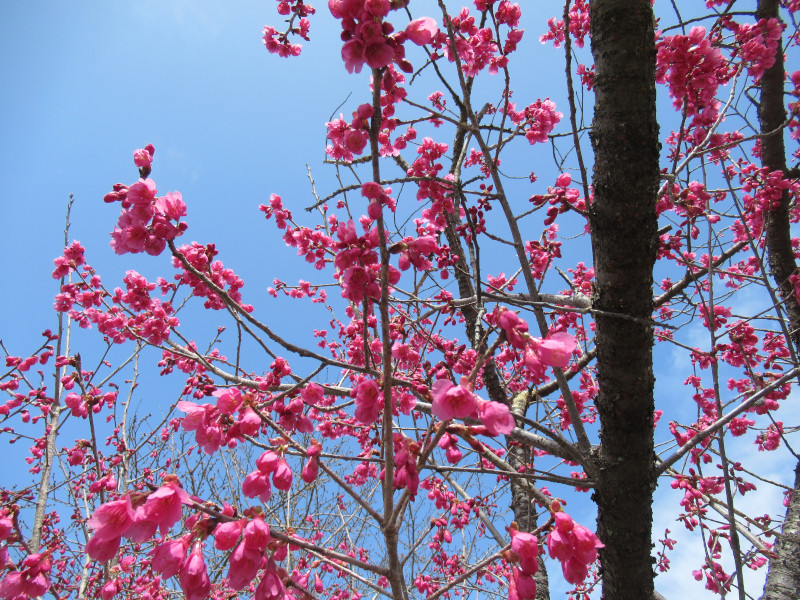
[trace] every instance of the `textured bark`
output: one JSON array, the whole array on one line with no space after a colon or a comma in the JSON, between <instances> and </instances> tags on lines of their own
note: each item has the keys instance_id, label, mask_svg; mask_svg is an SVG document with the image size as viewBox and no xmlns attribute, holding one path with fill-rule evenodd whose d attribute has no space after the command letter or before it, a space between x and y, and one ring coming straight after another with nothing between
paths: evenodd
<instances>
[{"instance_id":1,"label":"textured bark","mask_svg":"<svg viewBox=\"0 0 800 600\"><path fill-rule=\"evenodd\" d=\"M794 489L787 510L782 531L773 549L776 555L770 562L762 600L797 600L800 581L798 574L800 567L800 463L795 469Z\"/></svg>"},{"instance_id":2,"label":"textured bark","mask_svg":"<svg viewBox=\"0 0 800 600\"><path fill-rule=\"evenodd\" d=\"M515 520L522 531L534 531L537 526L537 517L536 506L528 491L518 478L511 478L510 484L512 496L512 501L511 505ZM548 575L543 554L539 554L538 562L539 568L534 577L537 587L535 600L550 600ZM517 468L531 462L530 449L517 444L509 444L508 462L512 467Z\"/></svg>"},{"instance_id":3,"label":"textured bark","mask_svg":"<svg viewBox=\"0 0 800 600\"><path fill-rule=\"evenodd\" d=\"M789 277L798 271L792 248L789 215L790 198L788 192L784 192L778 205L770 214L766 226L766 238L770 270L790 319L794 347L800 349L800 307L795 296L794 287ZM784 89L785 71L782 45L779 41L775 64L763 74L761 85L761 95L759 107L759 116L760 126L762 134L779 131L762 139L761 146L761 164L771 170L780 170L786 172L786 153L782 126L787 116L784 101ZM758 0L758 18L778 18L778 0Z\"/></svg>"},{"instance_id":4,"label":"textured bark","mask_svg":"<svg viewBox=\"0 0 800 600\"><path fill-rule=\"evenodd\" d=\"M790 276L798 271L792 248L789 215L789 194L784 192L779 205L770 213L766 226L766 243L771 274L788 315L792 341L796 351L800 355L800 311ZM796 597L800 586L800 483L800 462L795 469L794 492L786 513L782 532L774 548L777 557L770 560L762 600L788 600ZM766 136L762 140L762 165L772 170L780 170L786 173L786 154L782 126L786 118L784 99L785 71L782 46L779 42L775 64L762 76L759 115L761 132L765 134L779 130L776 134ZM757 14L760 19L779 18L779 0L759 0Z\"/></svg>"},{"instance_id":5,"label":"textured bark","mask_svg":"<svg viewBox=\"0 0 800 600\"><path fill-rule=\"evenodd\" d=\"M598 483L594 497L598 507L598 534L605 547L601 552L603 599L610 600L653 598L654 576L651 554L652 498L655 481L652 419L654 410L652 356L653 334L649 321L653 308L652 274L657 248L657 220L655 208L659 177L659 147L655 97L655 52L652 8L649 0L594 0L591 4L592 50L596 67L595 85L596 101L592 137L595 159L593 178L594 198L590 213L596 282L593 306L605 312L595 318L599 394L596 402L601 423Z\"/></svg>"}]
</instances>

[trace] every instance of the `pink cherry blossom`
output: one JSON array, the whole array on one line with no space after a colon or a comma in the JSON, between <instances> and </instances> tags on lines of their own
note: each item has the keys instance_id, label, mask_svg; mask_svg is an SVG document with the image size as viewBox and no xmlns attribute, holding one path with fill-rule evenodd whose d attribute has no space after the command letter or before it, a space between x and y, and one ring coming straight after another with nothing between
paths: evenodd
<instances>
[{"instance_id":1,"label":"pink cherry blossom","mask_svg":"<svg viewBox=\"0 0 800 600\"><path fill-rule=\"evenodd\" d=\"M236 590L240 590L248 585L255 578L263 560L263 553L253 548L248 547L243 541L236 548L230 556L228 576L230 587Z\"/></svg>"},{"instance_id":2,"label":"pink cherry blossom","mask_svg":"<svg viewBox=\"0 0 800 600\"><path fill-rule=\"evenodd\" d=\"M181 487L178 481L173 479L149 495L142 508L146 518L154 523L160 528L162 535L166 534L173 524L181 518L182 505L191 505L192 503L188 493Z\"/></svg>"},{"instance_id":3,"label":"pink cherry blossom","mask_svg":"<svg viewBox=\"0 0 800 600\"><path fill-rule=\"evenodd\" d=\"M477 402L479 418L488 431L491 436L503 435L511 433L515 427L515 421L507 405L497 402L478 399Z\"/></svg>"},{"instance_id":4,"label":"pink cherry blossom","mask_svg":"<svg viewBox=\"0 0 800 600\"><path fill-rule=\"evenodd\" d=\"M175 576L178 572L185 558L190 542L188 536L184 535L177 539L160 543L151 553L152 557L151 564L152 569L161 575L165 579Z\"/></svg>"},{"instance_id":5,"label":"pink cherry blossom","mask_svg":"<svg viewBox=\"0 0 800 600\"><path fill-rule=\"evenodd\" d=\"M514 348L523 349L526 347L528 338L528 324L513 311L504 308L499 314L497 318L497 322L503 329L509 342Z\"/></svg>"},{"instance_id":6,"label":"pink cherry blossom","mask_svg":"<svg viewBox=\"0 0 800 600\"><path fill-rule=\"evenodd\" d=\"M438 379L433 385L432 389L433 401L431 410L436 417L442 420L447 420L455 418L465 418L474 414L477 404L476 399L466 378L462 378L460 385L455 385L448 379Z\"/></svg>"},{"instance_id":7,"label":"pink cherry blossom","mask_svg":"<svg viewBox=\"0 0 800 600\"><path fill-rule=\"evenodd\" d=\"M508 600L534 600L536 597L536 591L537 589L535 580L529 575L520 571L517 567L513 567L511 576L509 577L508 594Z\"/></svg>"},{"instance_id":8,"label":"pink cherry blossom","mask_svg":"<svg viewBox=\"0 0 800 600\"><path fill-rule=\"evenodd\" d=\"M374 380L363 380L355 389L353 393L356 405L355 418L359 421L365 424L373 424L378 418L382 405L382 397L378 383Z\"/></svg>"},{"instance_id":9,"label":"pink cherry blossom","mask_svg":"<svg viewBox=\"0 0 800 600\"><path fill-rule=\"evenodd\" d=\"M237 520L219 523L214 530L213 534L215 539L215 548L222 550L229 550L235 545L239 538L246 522L245 518Z\"/></svg>"},{"instance_id":10,"label":"pink cherry blossom","mask_svg":"<svg viewBox=\"0 0 800 600\"><path fill-rule=\"evenodd\" d=\"M510 534L512 535L511 548L518 557L522 571L527 574L532 575L538 571L538 561L539 551L538 538L533 534L512 529Z\"/></svg>"},{"instance_id":11,"label":"pink cherry blossom","mask_svg":"<svg viewBox=\"0 0 800 600\"><path fill-rule=\"evenodd\" d=\"M535 343L535 348L539 358L543 364L550 366L562 368L568 367L573 353L577 347L577 343L574 337L567 333L563 332L558 332L550 335L546 338Z\"/></svg>"},{"instance_id":12,"label":"pink cherry blossom","mask_svg":"<svg viewBox=\"0 0 800 600\"><path fill-rule=\"evenodd\" d=\"M135 514L132 505L130 496L126 495L118 500L105 503L99 506L88 520L87 525L94 530L93 539L102 540L108 540L124 535L134 522Z\"/></svg>"},{"instance_id":13,"label":"pink cherry blossom","mask_svg":"<svg viewBox=\"0 0 800 600\"><path fill-rule=\"evenodd\" d=\"M186 600L206 600L211 588L211 583L208 576L200 544L197 544L190 554L180 566L179 579Z\"/></svg>"},{"instance_id":14,"label":"pink cherry blossom","mask_svg":"<svg viewBox=\"0 0 800 600\"><path fill-rule=\"evenodd\" d=\"M439 29L435 20L429 17L421 17L410 22L406 28L405 32L409 40L418 45L424 45L430 43L438 33Z\"/></svg>"}]
</instances>

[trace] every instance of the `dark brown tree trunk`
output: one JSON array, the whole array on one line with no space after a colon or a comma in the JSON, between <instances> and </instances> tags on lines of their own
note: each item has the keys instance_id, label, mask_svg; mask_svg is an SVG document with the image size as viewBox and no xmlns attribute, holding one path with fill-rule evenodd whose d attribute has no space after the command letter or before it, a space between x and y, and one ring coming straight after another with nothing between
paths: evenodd
<instances>
[{"instance_id":1,"label":"dark brown tree trunk","mask_svg":"<svg viewBox=\"0 0 800 600\"><path fill-rule=\"evenodd\" d=\"M768 256L771 273L789 318L791 340L797 353L800 354L800 311L790 276L798 271L792 250L789 215L790 194L784 193L778 206L770 214L767 222L766 237ZM800 490L800 462L795 469L794 491L787 510L781 534L774 548L776 555L770 562L762 600L788 600L797 597L800 586ZM762 139L761 150L762 165L768 169L786 171L786 159L783 125L786 118L784 99L785 71L782 46L779 42L774 65L762 76L759 115L761 133L768 134ZM757 16L761 19L779 18L779 0L759 0Z\"/></svg>"},{"instance_id":2,"label":"dark brown tree trunk","mask_svg":"<svg viewBox=\"0 0 800 600\"><path fill-rule=\"evenodd\" d=\"M601 422L601 441L598 459L598 483L594 497L598 507L598 534L605 547L601 552L603 599L612 600L652 598L654 589L654 571L651 557L652 497L655 484L653 434L654 409L652 356L653 334L649 321L653 308L653 270L657 245L657 220L655 208L659 179L659 145L656 112L654 22L650 0L594 0L591 4L592 50L596 68L595 84L596 100L592 137L595 159L593 178L594 200L589 213L597 283L592 305L605 313L596 317L596 338L599 391L597 406Z\"/></svg>"}]
</instances>

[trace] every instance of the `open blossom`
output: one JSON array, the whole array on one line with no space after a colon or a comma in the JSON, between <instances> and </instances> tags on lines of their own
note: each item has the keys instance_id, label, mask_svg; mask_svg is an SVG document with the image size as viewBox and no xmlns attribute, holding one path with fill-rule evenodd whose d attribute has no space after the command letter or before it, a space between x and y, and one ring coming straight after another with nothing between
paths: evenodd
<instances>
[{"instance_id":1,"label":"open blossom","mask_svg":"<svg viewBox=\"0 0 800 600\"><path fill-rule=\"evenodd\" d=\"M455 385L448 379L438 379L432 386L433 401L431 410L436 417L442 420L447 420L455 418L465 418L471 416L475 411L477 404L476 398L472 392L471 386L465 377L462 377L460 385Z\"/></svg>"},{"instance_id":2,"label":"open blossom","mask_svg":"<svg viewBox=\"0 0 800 600\"><path fill-rule=\"evenodd\" d=\"M573 353L578 346L574 337L564 332L557 332L540 341L534 341L534 347L539 359L543 364L555 367L566 368L569 364Z\"/></svg>"},{"instance_id":3,"label":"open blossom","mask_svg":"<svg viewBox=\"0 0 800 600\"><path fill-rule=\"evenodd\" d=\"M134 162L136 166L141 168L143 167L147 168L151 167L155 150L153 144L149 144L142 149L137 149L134 153Z\"/></svg>"},{"instance_id":4,"label":"open blossom","mask_svg":"<svg viewBox=\"0 0 800 600\"><path fill-rule=\"evenodd\" d=\"M486 428L489 434L493 436L511 433L515 426L515 421L507 405L497 402L478 399L477 401L479 418L481 422Z\"/></svg>"},{"instance_id":5,"label":"open blossom","mask_svg":"<svg viewBox=\"0 0 800 600\"><path fill-rule=\"evenodd\" d=\"M140 507L145 518L159 527L163 536L180 518L183 504L190 505L193 504L188 493L181 487L178 481L173 479L150 494L144 504Z\"/></svg>"},{"instance_id":6,"label":"open blossom","mask_svg":"<svg viewBox=\"0 0 800 600\"><path fill-rule=\"evenodd\" d=\"M407 26L405 32L409 40L418 45L424 45L429 43L435 38L439 31L439 29L434 19L429 17L423 17L414 20Z\"/></svg>"}]
</instances>

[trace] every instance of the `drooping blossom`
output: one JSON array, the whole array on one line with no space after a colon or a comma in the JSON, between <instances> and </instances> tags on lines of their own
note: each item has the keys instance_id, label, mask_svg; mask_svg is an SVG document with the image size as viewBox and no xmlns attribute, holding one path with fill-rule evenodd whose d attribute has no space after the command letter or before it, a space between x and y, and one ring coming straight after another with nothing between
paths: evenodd
<instances>
[{"instance_id":1,"label":"drooping blossom","mask_svg":"<svg viewBox=\"0 0 800 600\"><path fill-rule=\"evenodd\" d=\"M568 582L576 585L583 582L588 574L588 566L597 559L597 549L604 546L594 533L582 526L575 523L569 515L563 512L557 512L554 514L556 525L548 536L547 545L551 558L556 558L561 562L563 574Z\"/></svg>"},{"instance_id":2,"label":"drooping blossom","mask_svg":"<svg viewBox=\"0 0 800 600\"><path fill-rule=\"evenodd\" d=\"M502 309L497 318L497 323L504 331L509 342L514 348L523 349L526 347L528 339L528 324L513 311L506 309Z\"/></svg>"},{"instance_id":3,"label":"drooping blossom","mask_svg":"<svg viewBox=\"0 0 800 600\"><path fill-rule=\"evenodd\" d=\"M356 407L355 418L359 421L368 425L374 423L378 418L382 405L382 396L377 382L371 379L362 381L351 393L355 398Z\"/></svg>"},{"instance_id":4,"label":"drooping blossom","mask_svg":"<svg viewBox=\"0 0 800 600\"><path fill-rule=\"evenodd\" d=\"M163 579L167 579L176 575L179 571L180 567L184 560L190 544L190 540L188 535L184 535L177 539L163 542L156 546L152 553L151 566L154 571L161 574Z\"/></svg>"},{"instance_id":5,"label":"drooping blossom","mask_svg":"<svg viewBox=\"0 0 800 600\"><path fill-rule=\"evenodd\" d=\"M135 515L130 496L125 495L122 499L102 504L97 508L86 523L94 532L86 547L87 552L91 558L105 562L115 555L121 542L121 538L134 523Z\"/></svg>"},{"instance_id":6,"label":"drooping blossom","mask_svg":"<svg viewBox=\"0 0 800 600\"><path fill-rule=\"evenodd\" d=\"M511 537L512 535L511 547L519 562L521 570L530 575L536 574L538 570L539 542L536 536L528 532L511 529Z\"/></svg>"},{"instance_id":7,"label":"drooping blossom","mask_svg":"<svg viewBox=\"0 0 800 600\"><path fill-rule=\"evenodd\" d=\"M318 458L321 453L322 446L317 441L312 441L307 450L308 459L301 472L301 477L306 483L310 483L317 479L319 469L319 465Z\"/></svg>"},{"instance_id":8,"label":"drooping blossom","mask_svg":"<svg viewBox=\"0 0 800 600\"><path fill-rule=\"evenodd\" d=\"M209 579L200 544L196 544L189 556L185 559L180 568L179 578L180 584L186 600L206 600L211 588L211 583Z\"/></svg>"}]
</instances>

